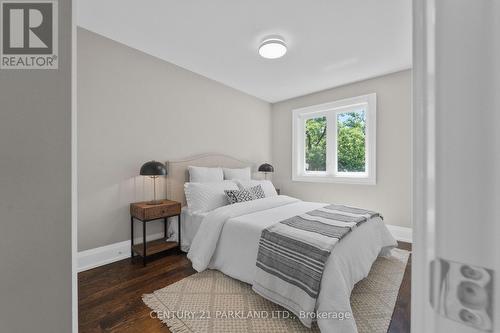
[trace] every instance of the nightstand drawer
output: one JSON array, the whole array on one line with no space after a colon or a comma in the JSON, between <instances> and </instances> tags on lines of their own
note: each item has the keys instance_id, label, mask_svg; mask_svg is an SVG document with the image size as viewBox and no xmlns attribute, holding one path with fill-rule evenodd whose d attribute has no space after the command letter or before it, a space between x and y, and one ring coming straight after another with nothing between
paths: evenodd
<instances>
[{"instance_id":1,"label":"nightstand drawer","mask_svg":"<svg viewBox=\"0 0 500 333\"><path fill-rule=\"evenodd\" d=\"M179 215L181 211L181 203L165 200L157 205L150 205L145 202L131 204L130 211L132 216L144 221L172 216Z\"/></svg>"},{"instance_id":2,"label":"nightstand drawer","mask_svg":"<svg viewBox=\"0 0 500 333\"><path fill-rule=\"evenodd\" d=\"M144 210L144 219L151 220L149 219L159 218L166 217L164 216L176 215L180 214L180 204L177 205L161 206L153 206Z\"/></svg>"}]
</instances>

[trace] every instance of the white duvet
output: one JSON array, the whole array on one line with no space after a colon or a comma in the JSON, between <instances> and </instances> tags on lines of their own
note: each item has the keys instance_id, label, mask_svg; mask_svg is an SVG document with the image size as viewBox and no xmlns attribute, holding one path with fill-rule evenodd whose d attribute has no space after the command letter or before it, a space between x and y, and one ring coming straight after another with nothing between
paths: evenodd
<instances>
[{"instance_id":1,"label":"white duvet","mask_svg":"<svg viewBox=\"0 0 500 333\"><path fill-rule=\"evenodd\" d=\"M254 278L259 241L262 230L280 221L327 205L322 203L305 202L286 196L276 196L217 208L206 216L192 242L188 257L197 271L202 271L208 268L218 270L229 276L252 285ZM333 319L339 314L352 313L350 305L350 294L355 284L367 276L373 263L379 254L384 255L397 244L381 219L376 217L361 225L342 239L333 249L326 265L322 279L320 292L316 306L316 312L328 318L318 318L318 326L322 332L357 332L354 319Z\"/></svg>"}]
</instances>

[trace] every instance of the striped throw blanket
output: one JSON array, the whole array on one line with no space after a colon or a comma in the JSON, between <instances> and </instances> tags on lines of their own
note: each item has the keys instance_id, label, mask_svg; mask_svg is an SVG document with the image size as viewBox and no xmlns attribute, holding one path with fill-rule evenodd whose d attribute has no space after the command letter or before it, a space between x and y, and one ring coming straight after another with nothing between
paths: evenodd
<instances>
[{"instance_id":1,"label":"striped throw blanket","mask_svg":"<svg viewBox=\"0 0 500 333\"><path fill-rule=\"evenodd\" d=\"M340 205L329 205L279 222L263 230L260 238L255 279L253 285L253 290L265 298L283 306L298 316L305 326L310 327L313 321L309 318L302 318L301 313L312 313L315 308L317 298L320 291L320 285L325 265L335 245L347 234L364 222L372 218L380 215L376 212Z\"/></svg>"}]
</instances>

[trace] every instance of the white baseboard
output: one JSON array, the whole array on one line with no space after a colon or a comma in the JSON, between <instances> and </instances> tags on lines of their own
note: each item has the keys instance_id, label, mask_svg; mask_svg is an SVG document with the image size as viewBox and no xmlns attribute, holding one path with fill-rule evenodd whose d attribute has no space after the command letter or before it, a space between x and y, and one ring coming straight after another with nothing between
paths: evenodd
<instances>
[{"instance_id":1,"label":"white baseboard","mask_svg":"<svg viewBox=\"0 0 500 333\"><path fill-rule=\"evenodd\" d=\"M78 252L78 272L80 272L108 264L114 262L125 259L130 257L130 242L129 240L96 248ZM412 243L412 229L410 228L391 225L386 225L393 236L396 240L405 242ZM147 241L158 239L163 237L163 233L158 233L147 236ZM137 243L142 243L142 238L137 238L133 241Z\"/></svg>"},{"instance_id":2,"label":"white baseboard","mask_svg":"<svg viewBox=\"0 0 500 333\"><path fill-rule=\"evenodd\" d=\"M130 247L130 240L120 242L96 248L78 252L78 260L77 262L78 272L80 272L101 266L114 262L128 258L131 256ZM159 233L146 236L147 241L158 239L163 237L163 233ZM142 243L142 238L137 238L133 240L136 243Z\"/></svg>"},{"instance_id":3,"label":"white baseboard","mask_svg":"<svg viewBox=\"0 0 500 333\"><path fill-rule=\"evenodd\" d=\"M396 240L405 242L412 243L412 228L397 226L393 225L389 225L385 224L393 236Z\"/></svg>"}]
</instances>

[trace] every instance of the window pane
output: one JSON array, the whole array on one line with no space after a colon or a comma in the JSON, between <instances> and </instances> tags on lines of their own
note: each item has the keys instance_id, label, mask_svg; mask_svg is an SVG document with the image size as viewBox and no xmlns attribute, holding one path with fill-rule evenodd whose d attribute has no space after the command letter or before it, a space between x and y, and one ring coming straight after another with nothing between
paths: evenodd
<instances>
[{"instance_id":1,"label":"window pane","mask_svg":"<svg viewBox=\"0 0 500 333\"><path fill-rule=\"evenodd\" d=\"M365 172L366 167L365 164L365 147L366 121L365 112L362 108L361 111L341 113L337 114L337 167L338 172Z\"/></svg>"},{"instance_id":2,"label":"window pane","mask_svg":"<svg viewBox=\"0 0 500 333\"><path fill-rule=\"evenodd\" d=\"M305 171L326 171L326 134L327 124L326 117L320 117L318 118L308 119L305 123Z\"/></svg>"}]
</instances>

